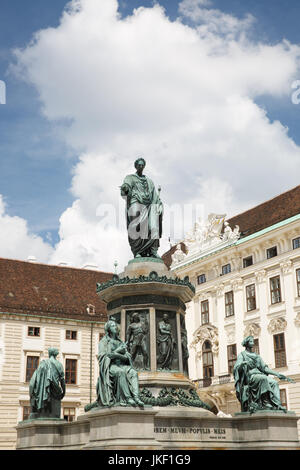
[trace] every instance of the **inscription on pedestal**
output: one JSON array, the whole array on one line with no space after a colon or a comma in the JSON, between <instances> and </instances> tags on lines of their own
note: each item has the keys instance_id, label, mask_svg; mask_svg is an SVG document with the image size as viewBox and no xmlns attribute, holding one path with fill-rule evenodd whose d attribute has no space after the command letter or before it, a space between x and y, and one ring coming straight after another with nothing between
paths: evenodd
<instances>
[{"instance_id":1,"label":"inscription on pedestal","mask_svg":"<svg viewBox=\"0 0 300 470\"><path fill-rule=\"evenodd\" d=\"M181 439L181 436L191 437L192 436L197 436L197 439L225 440L228 439L228 433L226 428L204 428L196 426L174 426L170 427L170 426L166 427L162 426L154 426L154 434L163 434L171 436L178 434L178 438Z\"/></svg>"}]
</instances>

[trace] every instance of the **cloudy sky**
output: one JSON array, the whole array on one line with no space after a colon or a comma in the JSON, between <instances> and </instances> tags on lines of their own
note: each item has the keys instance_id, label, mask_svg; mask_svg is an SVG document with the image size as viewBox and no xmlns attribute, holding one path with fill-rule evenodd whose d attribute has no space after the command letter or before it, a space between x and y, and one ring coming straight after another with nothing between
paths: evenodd
<instances>
[{"instance_id":1,"label":"cloudy sky","mask_svg":"<svg viewBox=\"0 0 300 470\"><path fill-rule=\"evenodd\" d=\"M202 216L211 212L226 213L229 217L277 195L299 184L300 139L299 128L300 106L295 82L300 79L300 62L299 1L263 0L160 0L156 2L145 0L53 0L45 2L38 0L1 0L0 33L0 78L6 85L6 104L0 104L0 257L21 259L35 256L38 261L53 264L65 262L73 266L95 265L111 272L117 259L120 271L130 256L124 220L124 202L118 194L124 175L133 172L133 161L142 154L147 162L145 173L162 187L161 197L167 209L160 255L169 247L168 237L173 241L180 239L190 228L191 221L182 208L200 207ZM168 216L174 208L175 216Z\"/></svg>"}]
</instances>

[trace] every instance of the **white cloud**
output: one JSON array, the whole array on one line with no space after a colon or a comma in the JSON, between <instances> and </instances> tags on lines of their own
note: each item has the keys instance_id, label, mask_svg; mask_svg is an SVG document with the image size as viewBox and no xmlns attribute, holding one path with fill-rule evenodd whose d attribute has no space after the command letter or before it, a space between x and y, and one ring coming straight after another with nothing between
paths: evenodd
<instances>
[{"instance_id":1,"label":"white cloud","mask_svg":"<svg viewBox=\"0 0 300 470\"><path fill-rule=\"evenodd\" d=\"M114 204L117 215L124 204L118 193L124 175L133 171L133 161L141 153L147 160L146 173L162 186L162 200L170 205L180 202L204 204L206 213L222 210L232 215L298 184L295 168L299 166L300 150L289 137L286 128L279 122L271 123L265 112L255 104L254 99L263 94L289 99L291 81L297 74L300 48L287 42L271 45L251 42L246 36L253 20L243 20L205 8L199 25L194 28L177 21L170 21L160 6L136 9L131 16L120 19L117 0L77 0L64 14L58 27L40 31L28 47L17 53L18 66L23 76L35 85L40 95L44 115L56 125L61 124L61 132L69 145L79 150L80 158L74 169L72 189L76 202L60 216L60 241L50 262L68 261L74 265L94 264L111 271L115 258L124 264L129 256L125 223L105 228L98 210L100 204ZM210 5L203 1L193 3L201 9ZM167 248L168 228L163 243ZM212 16L219 26L212 28Z\"/></svg>"},{"instance_id":2,"label":"white cloud","mask_svg":"<svg viewBox=\"0 0 300 470\"><path fill-rule=\"evenodd\" d=\"M213 2L210 0L184 0L179 3L178 10L182 15L184 17L189 19L193 22L199 24L198 31L204 38L208 37L212 40L214 35L222 35L224 41L224 36L228 39L232 39L240 34L244 34L253 25L255 18L249 14L242 19L237 18L232 15L224 13L220 10L209 8Z\"/></svg>"},{"instance_id":3,"label":"white cloud","mask_svg":"<svg viewBox=\"0 0 300 470\"><path fill-rule=\"evenodd\" d=\"M20 217L14 216L15 217L9 216L6 212L6 207L1 194L0 196L0 256L4 258L11 258L25 260L30 256L35 256L39 262L48 262L53 249L50 245L44 242L42 238L29 232L26 221Z\"/></svg>"}]
</instances>

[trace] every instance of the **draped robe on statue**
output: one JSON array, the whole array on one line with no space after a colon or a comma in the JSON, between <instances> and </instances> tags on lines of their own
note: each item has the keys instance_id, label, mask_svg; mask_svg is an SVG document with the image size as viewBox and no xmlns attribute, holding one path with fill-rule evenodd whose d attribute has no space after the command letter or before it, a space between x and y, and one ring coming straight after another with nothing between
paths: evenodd
<instances>
[{"instance_id":1,"label":"draped robe on statue","mask_svg":"<svg viewBox=\"0 0 300 470\"><path fill-rule=\"evenodd\" d=\"M34 414L48 415L52 417L60 418L60 406L61 400L64 394L61 386L64 384L64 372L62 364L53 357L48 358L50 359L43 360L33 374L30 381L29 388L31 411Z\"/></svg>"},{"instance_id":2,"label":"draped robe on statue","mask_svg":"<svg viewBox=\"0 0 300 470\"><path fill-rule=\"evenodd\" d=\"M127 221L128 237L131 249L134 255L149 256L155 256L159 247L159 240L162 234L162 212L162 203L151 179L144 175L140 176L133 174L125 177L122 188L127 187L129 190L127 196L122 196L127 198Z\"/></svg>"},{"instance_id":3,"label":"draped robe on statue","mask_svg":"<svg viewBox=\"0 0 300 470\"><path fill-rule=\"evenodd\" d=\"M267 366L259 355L253 352L243 351L238 357L233 370L237 397L241 404L241 408L243 412L249 411L253 412L259 409L282 409L279 388L277 381L268 375L266 370Z\"/></svg>"},{"instance_id":4,"label":"draped robe on statue","mask_svg":"<svg viewBox=\"0 0 300 470\"><path fill-rule=\"evenodd\" d=\"M111 406L119 404L125 406L128 404L128 400L139 396L138 374L132 366L131 355L127 352L125 352L124 357L126 357L126 363L116 359L111 359L108 355L118 351L116 350L125 344L119 339L113 339L106 335L100 340L98 351L99 375L96 388L97 394L97 401L100 406Z\"/></svg>"}]
</instances>

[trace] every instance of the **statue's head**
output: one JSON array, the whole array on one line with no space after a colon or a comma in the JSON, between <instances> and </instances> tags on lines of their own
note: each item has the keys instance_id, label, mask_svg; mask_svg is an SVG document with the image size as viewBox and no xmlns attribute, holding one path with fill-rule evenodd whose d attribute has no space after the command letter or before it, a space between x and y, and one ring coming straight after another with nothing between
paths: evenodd
<instances>
[{"instance_id":1,"label":"statue's head","mask_svg":"<svg viewBox=\"0 0 300 470\"><path fill-rule=\"evenodd\" d=\"M164 314L163 315L163 320L166 322L170 321L169 320L168 314L166 313Z\"/></svg>"},{"instance_id":2,"label":"statue's head","mask_svg":"<svg viewBox=\"0 0 300 470\"><path fill-rule=\"evenodd\" d=\"M131 317L133 322L137 322L136 323L140 321L139 313L138 312L134 312L132 315L132 317Z\"/></svg>"},{"instance_id":3,"label":"statue's head","mask_svg":"<svg viewBox=\"0 0 300 470\"><path fill-rule=\"evenodd\" d=\"M146 162L144 158L140 157L135 161L134 165L136 169L138 172L142 172L146 165Z\"/></svg>"},{"instance_id":4,"label":"statue's head","mask_svg":"<svg viewBox=\"0 0 300 470\"><path fill-rule=\"evenodd\" d=\"M111 336L111 333L115 333L117 336L119 333L119 326L117 322L113 319L110 319L105 325L104 329L106 334L110 336Z\"/></svg>"},{"instance_id":5,"label":"statue's head","mask_svg":"<svg viewBox=\"0 0 300 470\"><path fill-rule=\"evenodd\" d=\"M254 346L254 339L252 335L245 337L242 343L242 346L246 348L249 346Z\"/></svg>"},{"instance_id":6,"label":"statue's head","mask_svg":"<svg viewBox=\"0 0 300 470\"><path fill-rule=\"evenodd\" d=\"M59 353L58 349L53 347L49 347L51 348L48 348L48 353L50 359L51 355L52 357L56 358Z\"/></svg>"}]
</instances>

